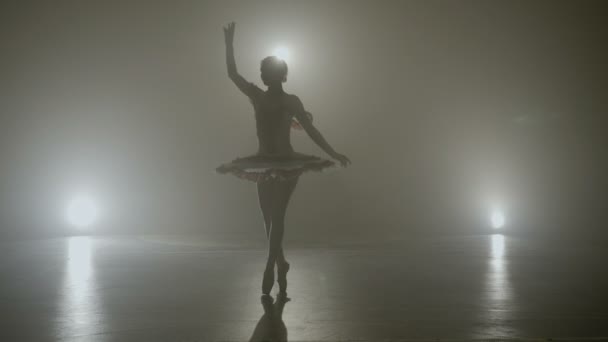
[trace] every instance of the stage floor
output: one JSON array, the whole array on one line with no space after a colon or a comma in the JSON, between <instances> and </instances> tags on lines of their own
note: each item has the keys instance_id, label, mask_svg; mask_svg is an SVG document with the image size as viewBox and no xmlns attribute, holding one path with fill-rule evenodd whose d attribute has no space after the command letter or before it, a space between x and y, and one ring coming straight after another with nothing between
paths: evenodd
<instances>
[{"instance_id":1,"label":"stage floor","mask_svg":"<svg viewBox=\"0 0 608 342\"><path fill-rule=\"evenodd\" d=\"M608 336L608 277L606 263L608 251L605 247L581 243L557 244L553 242L497 235L419 237L399 242L343 245L339 247L287 246L286 255L292 266L288 277L290 302L264 303L261 297L261 279L266 254L262 240L239 243L200 237L80 237L0 243L1 341L261 341L275 338L292 341L386 340L511 338L516 339L557 338L596 338Z\"/></svg>"}]
</instances>

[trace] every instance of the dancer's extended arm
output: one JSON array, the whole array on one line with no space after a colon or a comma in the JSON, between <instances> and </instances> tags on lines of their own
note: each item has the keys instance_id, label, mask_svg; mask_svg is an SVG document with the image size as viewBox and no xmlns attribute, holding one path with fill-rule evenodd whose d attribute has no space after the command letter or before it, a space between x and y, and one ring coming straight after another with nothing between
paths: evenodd
<instances>
[{"instance_id":1,"label":"dancer's extended arm","mask_svg":"<svg viewBox=\"0 0 608 342\"><path fill-rule=\"evenodd\" d=\"M325 139L316 127L312 123L301 101L297 96L293 95L294 114L299 123L315 143L329 155L333 158L338 160L343 167L351 163L350 159L344 155L339 153L335 151Z\"/></svg>"},{"instance_id":2,"label":"dancer's extended arm","mask_svg":"<svg viewBox=\"0 0 608 342\"><path fill-rule=\"evenodd\" d=\"M249 82L238 73L235 60L234 53L234 49L233 45L235 28L235 23L231 22L224 28L224 32L226 51L226 61L228 76L243 93L250 97L254 96L257 90L255 85Z\"/></svg>"}]
</instances>

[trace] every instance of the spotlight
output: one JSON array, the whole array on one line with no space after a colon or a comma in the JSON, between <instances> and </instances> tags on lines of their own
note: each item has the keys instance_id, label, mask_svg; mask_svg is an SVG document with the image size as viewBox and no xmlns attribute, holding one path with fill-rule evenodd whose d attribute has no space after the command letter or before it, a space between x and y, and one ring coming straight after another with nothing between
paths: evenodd
<instances>
[{"instance_id":1,"label":"spotlight","mask_svg":"<svg viewBox=\"0 0 608 342\"><path fill-rule=\"evenodd\" d=\"M289 51L286 47L282 46L280 46L274 49L272 54L277 57L287 62L289 57Z\"/></svg>"},{"instance_id":2,"label":"spotlight","mask_svg":"<svg viewBox=\"0 0 608 342\"><path fill-rule=\"evenodd\" d=\"M491 226L495 229L497 229L502 228L505 224L505 216L503 212L499 210L493 210L490 216L490 220Z\"/></svg>"},{"instance_id":3,"label":"spotlight","mask_svg":"<svg viewBox=\"0 0 608 342\"><path fill-rule=\"evenodd\" d=\"M97 218L98 214L98 209L93 199L87 196L76 196L70 201L68 205L66 214L68 222L72 225L78 228L86 228L90 226L94 223Z\"/></svg>"}]
</instances>

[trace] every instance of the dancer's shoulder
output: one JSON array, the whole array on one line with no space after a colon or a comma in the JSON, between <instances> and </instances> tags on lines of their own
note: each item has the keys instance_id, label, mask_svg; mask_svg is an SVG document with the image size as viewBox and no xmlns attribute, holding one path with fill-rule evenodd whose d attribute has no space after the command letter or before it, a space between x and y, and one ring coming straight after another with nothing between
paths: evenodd
<instances>
[{"instance_id":1,"label":"dancer's shoulder","mask_svg":"<svg viewBox=\"0 0 608 342\"><path fill-rule=\"evenodd\" d=\"M252 82L247 82L249 83L250 97L253 97L262 95L266 92L265 91L254 83Z\"/></svg>"},{"instance_id":2,"label":"dancer's shoulder","mask_svg":"<svg viewBox=\"0 0 608 342\"><path fill-rule=\"evenodd\" d=\"M292 107L299 108L303 108L303 104L299 97L297 95L293 94L287 94L287 96L289 103Z\"/></svg>"}]
</instances>

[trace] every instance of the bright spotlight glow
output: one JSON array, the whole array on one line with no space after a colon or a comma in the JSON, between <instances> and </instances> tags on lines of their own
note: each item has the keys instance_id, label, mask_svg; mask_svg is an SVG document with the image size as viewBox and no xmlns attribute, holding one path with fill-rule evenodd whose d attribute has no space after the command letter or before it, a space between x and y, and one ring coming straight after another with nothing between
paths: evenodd
<instances>
[{"instance_id":1,"label":"bright spotlight glow","mask_svg":"<svg viewBox=\"0 0 608 342\"><path fill-rule=\"evenodd\" d=\"M76 227L80 228L84 228L88 227L94 223L97 218L98 214L98 209L94 201L90 198L86 196L77 196L70 201L67 208L67 218L70 224Z\"/></svg>"},{"instance_id":2,"label":"bright spotlight glow","mask_svg":"<svg viewBox=\"0 0 608 342\"><path fill-rule=\"evenodd\" d=\"M493 228L496 229L502 228L505 224L505 218L504 214L500 211L499 210L495 210L491 213L490 217L490 221Z\"/></svg>"},{"instance_id":3,"label":"bright spotlight glow","mask_svg":"<svg viewBox=\"0 0 608 342\"><path fill-rule=\"evenodd\" d=\"M289 58L289 51L286 47L282 46L280 46L274 49L272 54L277 57L287 62Z\"/></svg>"}]
</instances>

